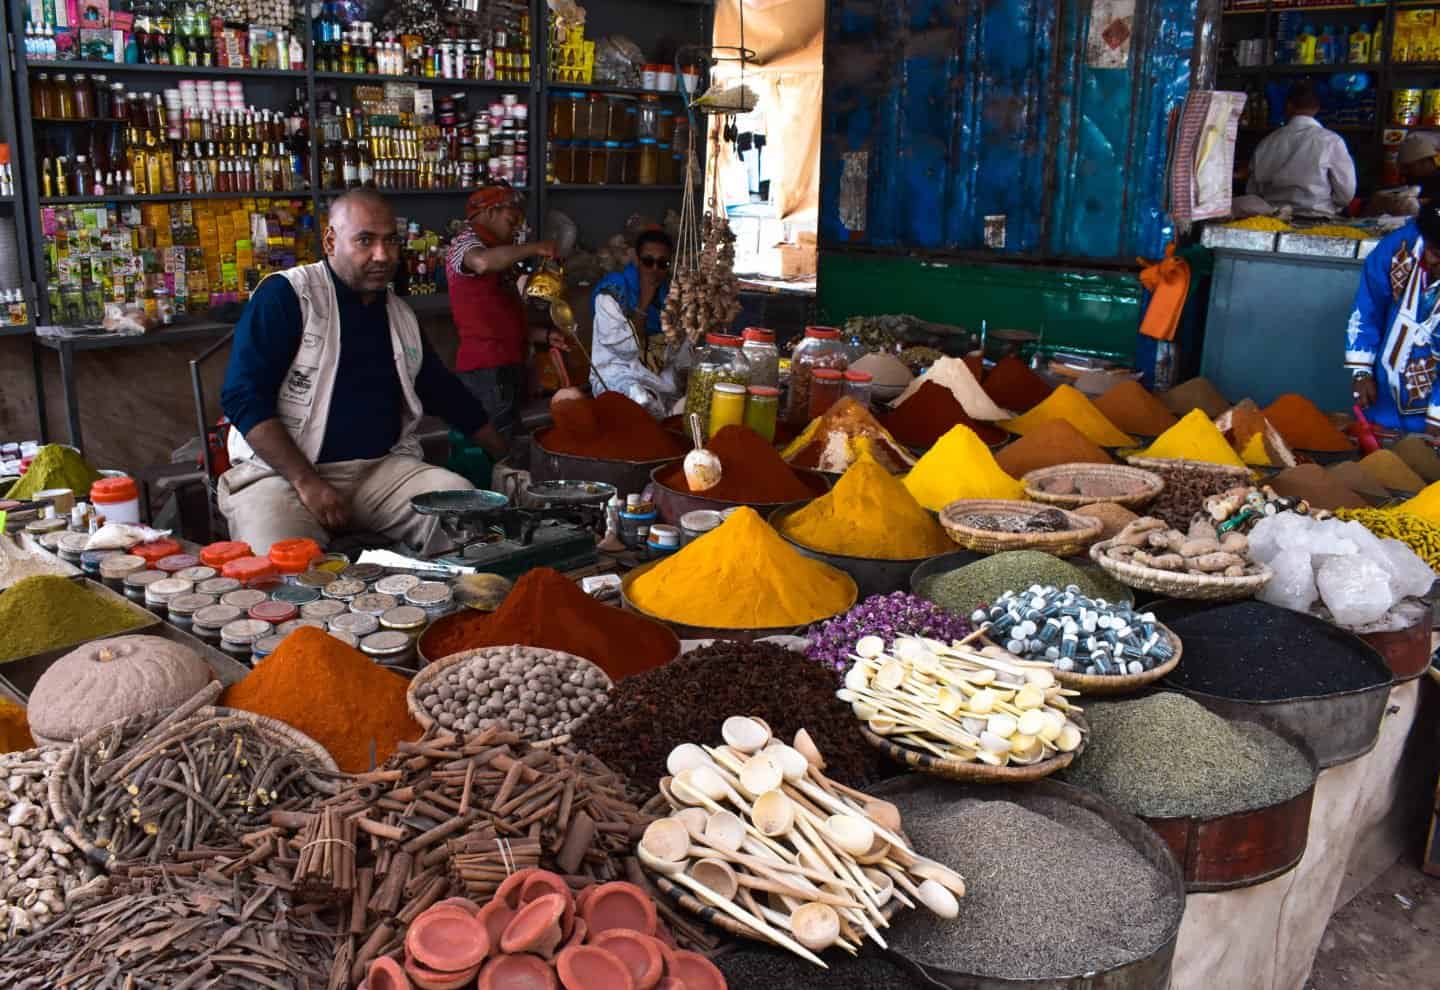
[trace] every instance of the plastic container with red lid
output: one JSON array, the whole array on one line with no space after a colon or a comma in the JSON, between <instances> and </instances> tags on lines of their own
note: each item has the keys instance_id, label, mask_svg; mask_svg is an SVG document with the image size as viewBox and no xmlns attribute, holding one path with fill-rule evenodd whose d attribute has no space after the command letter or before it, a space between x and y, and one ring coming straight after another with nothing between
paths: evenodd
<instances>
[{"instance_id":1,"label":"plastic container with red lid","mask_svg":"<svg viewBox=\"0 0 1440 990\"><path fill-rule=\"evenodd\" d=\"M139 497L138 488L134 480L128 477L103 477L92 484L89 499L105 517L107 522L139 524Z\"/></svg>"},{"instance_id":2,"label":"plastic container with red lid","mask_svg":"<svg viewBox=\"0 0 1440 990\"><path fill-rule=\"evenodd\" d=\"M181 553L182 549L181 544L174 540L165 538L140 544L132 548L128 553L142 558L152 568L160 559Z\"/></svg>"},{"instance_id":3,"label":"plastic container with red lid","mask_svg":"<svg viewBox=\"0 0 1440 990\"><path fill-rule=\"evenodd\" d=\"M278 573L273 563L267 557L247 556L235 559L225 563L222 569L222 576L238 579L247 585L273 581L277 578Z\"/></svg>"},{"instance_id":4,"label":"plastic container with red lid","mask_svg":"<svg viewBox=\"0 0 1440 990\"><path fill-rule=\"evenodd\" d=\"M298 617L300 610L292 603L274 600L267 600L252 606L248 611L249 618L276 624L287 622Z\"/></svg>"},{"instance_id":5,"label":"plastic container with red lid","mask_svg":"<svg viewBox=\"0 0 1440 990\"><path fill-rule=\"evenodd\" d=\"M310 569L312 565L323 557L323 551L316 541L306 538L280 540L270 546L269 557L279 574L298 574Z\"/></svg>"},{"instance_id":6,"label":"plastic container with red lid","mask_svg":"<svg viewBox=\"0 0 1440 990\"><path fill-rule=\"evenodd\" d=\"M200 553L200 558L203 563L211 567L220 568L231 561L245 557L253 556L253 551L248 543L237 541L220 541L205 546Z\"/></svg>"}]
</instances>

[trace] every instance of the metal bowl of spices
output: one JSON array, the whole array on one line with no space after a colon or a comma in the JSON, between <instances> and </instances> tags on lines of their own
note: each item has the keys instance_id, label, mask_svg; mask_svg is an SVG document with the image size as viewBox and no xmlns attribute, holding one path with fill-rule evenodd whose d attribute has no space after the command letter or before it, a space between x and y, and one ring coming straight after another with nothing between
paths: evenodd
<instances>
[{"instance_id":1,"label":"metal bowl of spices","mask_svg":"<svg viewBox=\"0 0 1440 990\"><path fill-rule=\"evenodd\" d=\"M774 511L767 517L770 524L785 541L805 556L825 563L850 575L858 586L858 598L862 600L873 595L882 595L906 588L916 568L942 555L892 559L852 556L813 549L787 535L784 524L789 517L808 503L790 503Z\"/></svg>"},{"instance_id":2,"label":"metal bowl of spices","mask_svg":"<svg viewBox=\"0 0 1440 990\"><path fill-rule=\"evenodd\" d=\"M721 500L672 488L662 482L660 477L682 462L671 459L650 473L654 504L662 521L677 525L686 514L699 510L722 511L748 505L764 517L791 502L765 502ZM792 469L802 483L811 489L813 498L826 494L830 487L830 480L821 472L802 469Z\"/></svg>"}]
</instances>

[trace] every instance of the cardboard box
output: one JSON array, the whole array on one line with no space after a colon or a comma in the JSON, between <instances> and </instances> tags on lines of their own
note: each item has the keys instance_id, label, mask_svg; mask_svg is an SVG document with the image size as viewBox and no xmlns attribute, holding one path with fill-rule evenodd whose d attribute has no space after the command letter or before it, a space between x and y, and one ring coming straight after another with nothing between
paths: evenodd
<instances>
[{"instance_id":1,"label":"cardboard box","mask_svg":"<svg viewBox=\"0 0 1440 990\"><path fill-rule=\"evenodd\" d=\"M786 278L814 277L817 272L817 247L812 243L808 245L803 243L798 245L786 244L779 245L780 263L780 276Z\"/></svg>"}]
</instances>

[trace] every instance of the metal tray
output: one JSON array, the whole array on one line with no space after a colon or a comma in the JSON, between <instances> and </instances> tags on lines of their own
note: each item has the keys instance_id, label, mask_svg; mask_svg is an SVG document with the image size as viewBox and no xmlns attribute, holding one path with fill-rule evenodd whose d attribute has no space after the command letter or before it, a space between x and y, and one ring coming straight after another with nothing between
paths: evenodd
<instances>
[{"instance_id":1,"label":"metal tray","mask_svg":"<svg viewBox=\"0 0 1440 990\"><path fill-rule=\"evenodd\" d=\"M1219 224L1212 224L1204 227L1201 237L1202 245L1209 248L1223 248L1261 252L1274 252L1276 243L1276 231L1260 231L1229 227Z\"/></svg>"},{"instance_id":2,"label":"metal tray","mask_svg":"<svg viewBox=\"0 0 1440 990\"><path fill-rule=\"evenodd\" d=\"M120 605L143 620L143 624L108 636L79 638L62 646L0 664L0 680L8 689L22 698L26 698L42 674L59 658L86 643L116 635L130 635L153 631L154 627L161 624L161 620L154 614L100 583L84 577L71 579L98 596Z\"/></svg>"},{"instance_id":3,"label":"metal tray","mask_svg":"<svg viewBox=\"0 0 1440 990\"><path fill-rule=\"evenodd\" d=\"M1359 241L1351 238L1320 236L1309 235L1302 232L1283 232L1278 235L1276 251L1283 254L1314 256L1348 259L1355 258Z\"/></svg>"}]
</instances>

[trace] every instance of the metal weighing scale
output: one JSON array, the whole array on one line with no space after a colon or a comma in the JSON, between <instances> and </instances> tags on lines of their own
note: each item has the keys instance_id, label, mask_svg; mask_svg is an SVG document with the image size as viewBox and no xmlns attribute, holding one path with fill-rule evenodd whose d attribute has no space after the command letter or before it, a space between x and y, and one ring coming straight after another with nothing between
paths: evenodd
<instances>
[{"instance_id":1,"label":"metal weighing scale","mask_svg":"<svg viewBox=\"0 0 1440 990\"><path fill-rule=\"evenodd\" d=\"M543 565L564 571L593 564L597 559L595 548L605 531L606 504L617 493L613 485L586 481L554 481L532 485L525 494L525 506L512 505L504 494L483 490L429 492L411 499L411 508L419 514L439 516L441 531L451 540L451 547L429 555L429 559L513 578Z\"/></svg>"}]
</instances>

